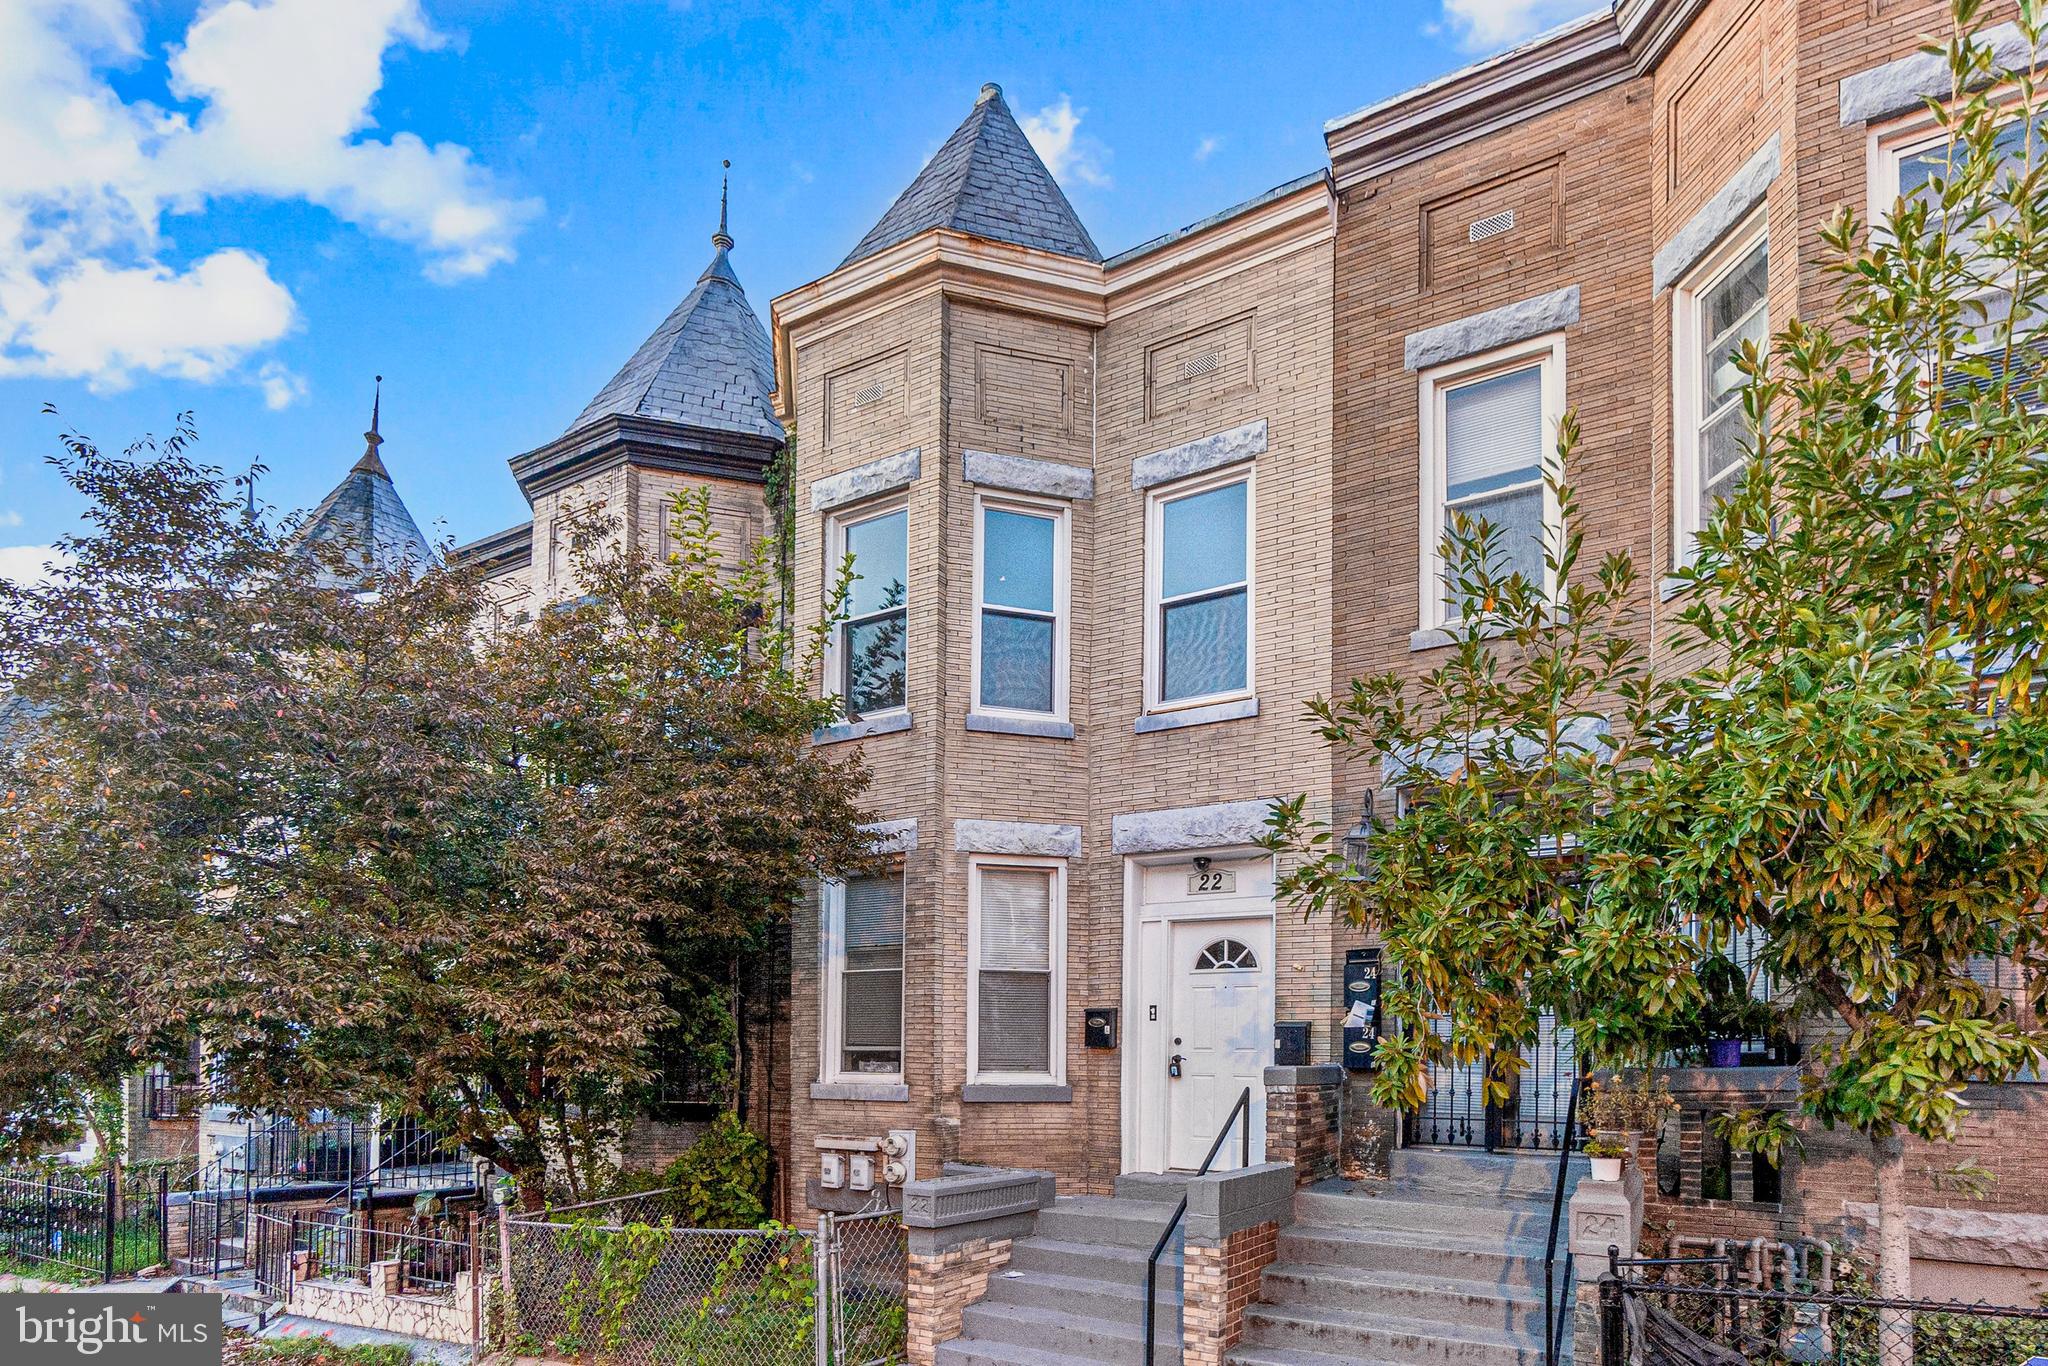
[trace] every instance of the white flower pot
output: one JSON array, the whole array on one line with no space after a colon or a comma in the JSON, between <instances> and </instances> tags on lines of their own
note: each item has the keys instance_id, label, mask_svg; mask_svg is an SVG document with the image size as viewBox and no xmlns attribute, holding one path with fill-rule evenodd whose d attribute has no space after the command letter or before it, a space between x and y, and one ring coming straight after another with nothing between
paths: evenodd
<instances>
[{"instance_id":1,"label":"white flower pot","mask_svg":"<svg viewBox=\"0 0 2048 1366\"><path fill-rule=\"evenodd\" d=\"M1592 1180L1606 1182L1619 1182L1622 1177L1624 1157L1591 1157L1589 1160Z\"/></svg>"}]
</instances>

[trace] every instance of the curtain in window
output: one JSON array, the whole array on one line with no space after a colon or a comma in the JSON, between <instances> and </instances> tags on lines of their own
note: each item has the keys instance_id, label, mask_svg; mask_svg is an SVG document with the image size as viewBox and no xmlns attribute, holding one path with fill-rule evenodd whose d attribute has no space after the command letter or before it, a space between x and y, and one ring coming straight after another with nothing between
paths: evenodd
<instances>
[{"instance_id":1,"label":"curtain in window","mask_svg":"<svg viewBox=\"0 0 2048 1366\"><path fill-rule=\"evenodd\" d=\"M843 890L842 1039L842 1071L895 1073L901 1070L902 1018L903 885L900 876L849 880Z\"/></svg>"},{"instance_id":2,"label":"curtain in window","mask_svg":"<svg viewBox=\"0 0 2048 1366\"><path fill-rule=\"evenodd\" d=\"M978 993L978 1060L980 1072L1046 1074L1052 1071L1052 1024L1051 897L1053 873L1044 869L985 869L980 872Z\"/></svg>"}]
</instances>

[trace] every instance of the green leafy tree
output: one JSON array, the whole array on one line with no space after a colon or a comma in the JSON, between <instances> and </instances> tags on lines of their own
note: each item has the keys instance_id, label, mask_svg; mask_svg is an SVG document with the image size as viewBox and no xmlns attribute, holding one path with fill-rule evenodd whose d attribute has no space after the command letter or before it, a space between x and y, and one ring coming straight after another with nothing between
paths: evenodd
<instances>
[{"instance_id":1,"label":"green leafy tree","mask_svg":"<svg viewBox=\"0 0 2048 1366\"><path fill-rule=\"evenodd\" d=\"M1654 997L1666 981L1681 999L1691 983L1682 947L1613 933L1588 934L1579 914L1577 840L1610 794L1628 752L1610 731L1608 711L1648 704L1646 659L1629 632L1636 574L1628 558L1614 554L1584 575L1575 495L1563 476L1576 440L1576 420L1566 415L1546 483L1568 529L1560 543L1544 547L1544 573L1534 578L1514 565L1504 530L1456 513L1442 540L1446 598L1454 609L1444 661L1417 678L1393 671L1354 681L1345 697L1313 700L1307 710L1323 737L1354 763L1375 762L1402 797L1392 819L1372 832L1363 860L1298 797L1276 804L1265 843L1289 859L1278 894L1310 914L1331 913L1378 935L1399 971L1382 998L1390 1033L1381 1040L1372 1094L1383 1105L1415 1108L1426 1098L1430 1065L1480 1066L1488 1099L1504 1102L1514 1092L1523 1048L1537 1043L1543 1014L1555 1011L1588 1032L1618 1041L1640 1031L1640 993L1626 1000L1582 990L1590 971L1625 973Z\"/></svg>"},{"instance_id":2,"label":"green leafy tree","mask_svg":"<svg viewBox=\"0 0 2048 1366\"><path fill-rule=\"evenodd\" d=\"M344 546L317 552L246 512L218 471L191 460L187 427L170 449L111 457L75 437L55 463L87 503L87 530L63 543L67 561L45 585L0 585L0 675L22 720L3 760L7 840L0 853L0 1027L25 1056L169 1060L203 1037L222 1100L285 1113L381 1103L420 1115L540 1192L553 1153L573 1188L621 1117L625 1096L654 1077L656 1043L688 1009L729 1010L729 1000L693 996L690 973L751 951L810 879L861 865L861 767L809 753L808 735L832 713L814 686L821 632L796 637L768 619L769 561L758 549L721 554L702 498L680 509L684 548L659 566L592 517L575 536L575 574L585 593L518 632L479 632L489 600L472 574L359 567ZM37 1094L33 1072L17 1079L24 1101Z\"/></svg>"},{"instance_id":3,"label":"green leafy tree","mask_svg":"<svg viewBox=\"0 0 2048 1366\"><path fill-rule=\"evenodd\" d=\"M1697 968L1744 935L1797 1011L1833 1018L1807 1051L1802 1110L1870 1139L1880 1215L1879 1281L1891 1295L1910 1291L1904 1140L1952 1136L1970 1083L2006 1081L2043 1065L2040 993L2048 947L2048 728L2038 696L2048 561L2048 297L2048 189L2038 152L2041 116L2032 72L2001 78L1977 30L1982 5L1960 0L1945 44L1953 91L1933 106L1950 151L1874 228L1844 209L1824 233L1841 299L1839 324L1788 323L1765 354L1745 349L1751 465L1737 492L1712 515L1687 569L1670 676L1647 680L1629 640L1627 562L1610 559L1582 586L1573 575L1574 532L1551 564L1560 611L1529 581L1493 575L1495 532L1459 521L1445 541L1453 599L1464 607L1449 661L1419 680L1371 679L1310 711L1333 744L1406 774L1413 798L1355 869L1296 801L1277 813L1271 844L1304 860L1281 887L1307 909L1336 911L1381 933L1404 975L1387 1004L1404 1028L1375 1087L1383 1102L1418 1103L1430 1058L1480 1059L1529 1040L1534 1011L1554 1006L1585 1047L1611 1058L1651 1055L1704 999ZM1878 1325L1887 1362L1911 1358L1911 1322L1893 1314ZM1561 743L1575 723L1607 715L1616 738L1590 747ZM2030 0L2019 13L2030 48L2042 41L2041 8ZM2018 989L1992 992L1981 982L1988 964L2006 964ZM1751 1124L1758 1146L1785 1146L1784 1124Z\"/></svg>"},{"instance_id":4,"label":"green leafy tree","mask_svg":"<svg viewBox=\"0 0 2048 1366\"><path fill-rule=\"evenodd\" d=\"M1690 921L1712 945L1751 934L1763 969L1802 1002L1841 1021L1809 1048L1802 1108L1869 1138L1875 1166L1881 1285L1896 1295L1910 1288L1904 1140L1950 1138L1965 1113L1964 1086L2008 1080L2042 1065L2048 1041L2023 993L1991 992L1980 979L1998 962L2036 993L2048 939L2048 722L2039 705L2036 670L2048 621L2048 486L2039 455L2047 446L2048 187L2037 150L2039 105L2031 72L1992 90L1992 52L1974 36L1980 5L1961 0L1946 55L1954 92L1932 106L1949 145L1930 176L1873 228L1843 209L1824 233L1841 291L1841 325L1789 323L1767 354L1743 356L1754 457L1740 489L1713 516L1686 571L1678 640L1689 668L1668 681L1643 732L1646 763L1626 775L1608 817L1590 835L1597 901L1623 920L1665 931ZM1910 1324L1883 1323L1889 1361L1910 1354ZM2041 41L2039 6L2021 6L2028 42Z\"/></svg>"}]
</instances>

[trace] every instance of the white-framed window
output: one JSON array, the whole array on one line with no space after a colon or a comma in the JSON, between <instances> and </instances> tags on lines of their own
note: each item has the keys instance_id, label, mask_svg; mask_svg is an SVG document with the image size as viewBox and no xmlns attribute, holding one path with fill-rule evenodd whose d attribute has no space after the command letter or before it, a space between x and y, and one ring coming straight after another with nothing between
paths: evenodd
<instances>
[{"instance_id":1,"label":"white-framed window","mask_svg":"<svg viewBox=\"0 0 2048 1366\"><path fill-rule=\"evenodd\" d=\"M1898 200L1928 191L1932 180L1948 175L1952 152L1949 138L1930 110L1921 110L1872 131L1869 146L1869 221L1877 233ZM1977 326L1977 344L1963 349L1990 353L2002 349L2002 334L2013 303L2008 282L1988 281L1977 295L1984 305L1985 317ZM2026 155L2027 125L2016 108L1997 133L1996 150L2016 171ZM2048 118L2037 119L2033 132L2037 159L2048 134ZM2044 359L2037 357L2023 362L2036 374ZM1993 95L1998 99L2013 98L2018 92L2009 89ZM1994 378L2004 358L1991 356ZM2014 328L2016 340L2026 327L2025 322ZM1965 379L1960 382L1973 385L1981 381Z\"/></svg>"},{"instance_id":2,"label":"white-framed window","mask_svg":"<svg viewBox=\"0 0 2048 1366\"><path fill-rule=\"evenodd\" d=\"M977 497L975 531L976 612L973 629L971 679L974 712L985 714L1060 719L1067 715L1069 612L1069 531L1066 505L1025 499L984 495Z\"/></svg>"},{"instance_id":3,"label":"white-framed window","mask_svg":"<svg viewBox=\"0 0 2048 1366\"><path fill-rule=\"evenodd\" d=\"M1543 476L1546 459L1554 452L1557 426L1564 407L1565 345L1563 337L1551 335L1425 370L1419 380L1421 455L1421 627L1426 630L1454 624L1457 613L1454 590L1448 582L1441 544L1455 512L1490 522L1500 533L1494 566L1498 573L1519 570L1549 596L1556 592L1545 554L1558 540L1559 511Z\"/></svg>"},{"instance_id":4,"label":"white-framed window","mask_svg":"<svg viewBox=\"0 0 2048 1366\"><path fill-rule=\"evenodd\" d=\"M978 857L970 860L968 948L969 1081L1020 1084L1064 1084L1065 1077L1064 1019L1065 1015L1065 863L1056 859Z\"/></svg>"},{"instance_id":5,"label":"white-framed window","mask_svg":"<svg viewBox=\"0 0 2048 1366\"><path fill-rule=\"evenodd\" d=\"M904 923L904 876L898 869L881 875L826 882L821 887L821 955L823 974L821 1081L900 1081L903 1075Z\"/></svg>"},{"instance_id":6,"label":"white-framed window","mask_svg":"<svg viewBox=\"0 0 2048 1366\"><path fill-rule=\"evenodd\" d=\"M1674 470L1675 555L1681 564L1690 560L1693 543L1715 504L1734 492L1752 451L1752 438L1741 401L1745 380L1737 362L1745 342L1768 345L1768 238L1765 215L1760 211L1679 282L1673 294Z\"/></svg>"},{"instance_id":7,"label":"white-framed window","mask_svg":"<svg viewBox=\"0 0 2048 1366\"><path fill-rule=\"evenodd\" d=\"M1146 710L1159 712L1250 697L1254 691L1252 593L1254 486L1252 468L1241 466L1152 490L1147 505Z\"/></svg>"},{"instance_id":8,"label":"white-framed window","mask_svg":"<svg viewBox=\"0 0 2048 1366\"><path fill-rule=\"evenodd\" d=\"M830 517L827 524L826 584L835 584L841 564L851 555L853 576L843 616L832 633L827 652L828 686L841 697L849 719L903 711L907 706L907 503L897 500Z\"/></svg>"}]
</instances>

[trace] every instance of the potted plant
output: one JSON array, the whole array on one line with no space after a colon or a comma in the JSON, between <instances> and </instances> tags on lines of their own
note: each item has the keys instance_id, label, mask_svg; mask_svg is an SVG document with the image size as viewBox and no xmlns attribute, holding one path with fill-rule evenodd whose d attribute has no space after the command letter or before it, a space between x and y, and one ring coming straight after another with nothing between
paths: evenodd
<instances>
[{"instance_id":1,"label":"potted plant","mask_svg":"<svg viewBox=\"0 0 2048 1366\"><path fill-rule=\"evenodd\" d=\"M1590 1161L1592 1179L1605 1182L1612 1182L1621 1180L1628 1147L1620 1138L1602 1135L1588 1141L1583 1149Z\"/></svg>"},{"instance_id":2,"label":"potted plant","mask_svg":"<svg viewBox=\"0 0 2048 1366\"><path fill-rule=\"evenodd\" d=\"M1724 955L1716 953L1703 962L1696 973L1704 996L1695 1014L1696 1040L1705 1044L1709 1067L1740 1067L1742 1040L1768 1033L1776 1019L1770 1006L1752 995L1744 972Z\"/></svg>"},{"instance_id":3,"label":"potted plant","mask_svg":"<svg viewBox=\"0 0 2048 1366\"><path fill-rule=\"evenodd\" d=\"M1595 1175L1604 1169L1615 1175L1598 1179L1618 1179L1622 1159L1634 1150L1638 1135L1656 1132L1668 1112L1678 1107L1662 1076L1644 1068L1631 1074L1618 1074L1607 1079L1591 1078L1586 1084L1579 1106L1580 1121L1593 1135L1583 1150L1594 1160Z\"/></svg>"}]
</instances>

